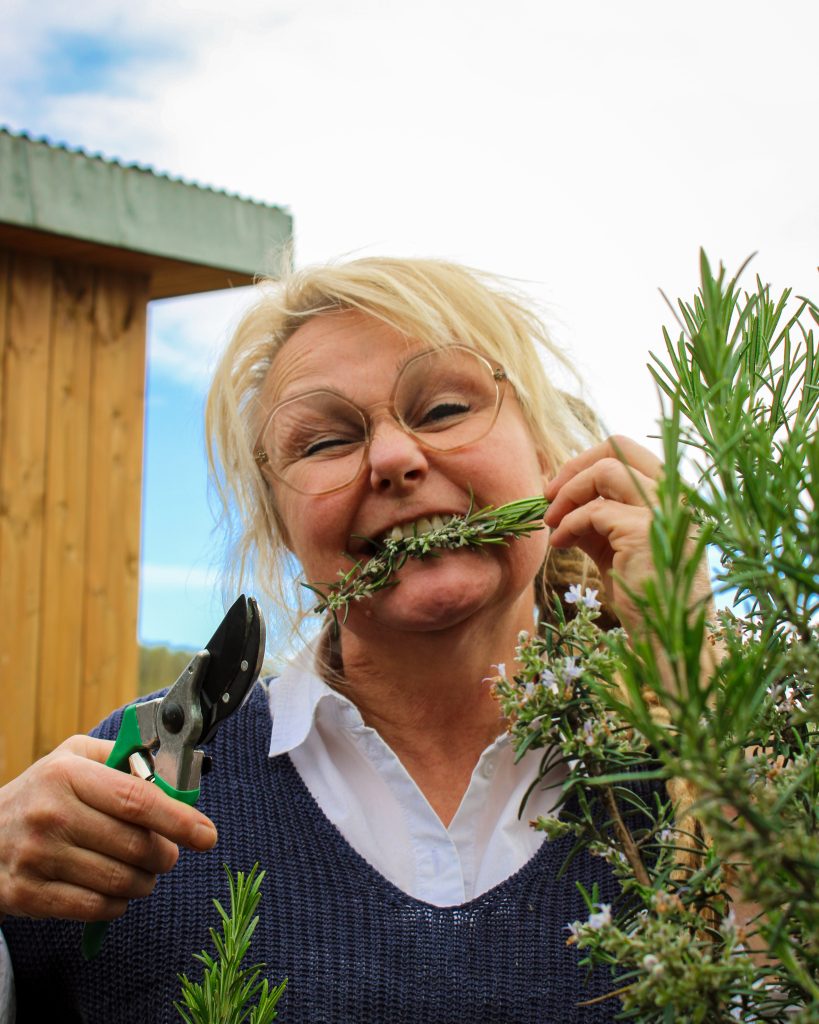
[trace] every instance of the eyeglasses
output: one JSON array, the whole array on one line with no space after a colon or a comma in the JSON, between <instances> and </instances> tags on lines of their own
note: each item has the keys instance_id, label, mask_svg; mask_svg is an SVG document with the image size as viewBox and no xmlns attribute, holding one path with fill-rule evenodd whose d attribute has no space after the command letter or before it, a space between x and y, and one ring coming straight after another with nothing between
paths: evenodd
<instances>
[{"instance_id":1,"label":"eyeglasses","mask_svg":"<svg viewBox=\"0 0 819 1024\"><path fill-rule=\"evenodd\" d=\"M256 462L283 484L304 495L330 494L351 484L360 472L373 437L373 410L384 406L399 425L425 449L443 452L454 451L481 440L493 427L502 402L507 377L504 370L493 366L486 358L466 346L456 345L423 352L411 358L401 369L395 381L389 401L365 410L331 389L314 390L279 402L270 412L253 450Z\"/></svg>"}]
</instances>

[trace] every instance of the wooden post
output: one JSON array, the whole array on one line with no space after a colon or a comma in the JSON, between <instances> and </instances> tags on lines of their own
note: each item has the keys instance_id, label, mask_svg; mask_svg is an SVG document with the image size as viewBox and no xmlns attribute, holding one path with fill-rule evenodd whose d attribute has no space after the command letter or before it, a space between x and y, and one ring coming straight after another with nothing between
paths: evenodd
<instances>
[{"instance_id":1,"label":"wooden post","mask_svg":"<svg viewBox=\"0 0 819 1024\"><path fill-rule=\"evenodd\" d=\"M97 275L93 325L93 359L90 419L90 446L86 562L83 681L81 694L80 727L86 730L107 713L136 696L138 665L137 632L143 422L144 416L145 343L148 278L101 270Z\"/></svg>"},{"instance_id":2,"label":"wooden post","mask_svg":"<svg viewBox=\"0 0 819 1024\"><path fill-rule=\"evenodd\" d=\"M36 728L38 665L42 603L43 512L45 501L45 456L51 298L52 262L39 256L17 254L10 261L6 306L6 336L3 350L2 435L0 439L0 672L4 705L3 738L0 744L0 779L14 774L32 761Z\"/></svg>"},{"instance_id":3,"label":"wooden post","mask_svg":"<svg viewBox=\"0 0 819 1024\"><path fill-rule=\"evenodd\" d=\"M85 561L88 503L89 422L94 274L92 267L58 265L54 278L54 309L51 338L51 362L46 460L46 496L43 562L42 623L40 638L37 728L34 756L42 756L80 728Z\"/></svg>"},{"instance_id":4,"label":"wooden post","mask_svg":"<svg viewBox=\"0 0 819 1024\"><path fill-rule=\"evenodd\" d=\"M0 256L0 627L0 672L5 711L0 723L0 784L11 779L73 732L87 730L112 709L135 697L137 686L137 617L145 358L145 332L148 279L145 275L65 263L27 254L2 252Z\"/></svg>"}]
</instances>

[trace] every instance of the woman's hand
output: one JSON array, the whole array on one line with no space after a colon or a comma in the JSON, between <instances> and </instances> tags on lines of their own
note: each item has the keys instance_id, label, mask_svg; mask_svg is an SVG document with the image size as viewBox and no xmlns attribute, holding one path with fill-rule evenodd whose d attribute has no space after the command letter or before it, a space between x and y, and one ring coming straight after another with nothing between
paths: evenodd
<instances>
[{"instance_id":1,"label":"woman's hand","mask_svg":"<svg viewBox=\"0 0 819 1024\"><path fill-rule=\"evenodd\" d=\"M167 796L156 785L104 765L114 743L85 736L73 736L0 790L0 913L34 917L59 917L86 921L114 919L124 913L129 899L150 895L158 875L171 869L178 859L178 843L197 850L209 850L217 840L215 826L199 811Z\"/></svg>"},{"instance_id":2,"label":"woman's hand","mask_svg":"<svg viewBox=\"0 0 819 1024\"><path fill-rule=\"evenodd\" d=\"M545 518L546 525L552 528L550 542L555 548L579 547L594 561L600 571L608 604L627 628L637 624L638 614L622 585L635 591L654 572L649 543L649 531L656 494L656 485L662 471L662 463L648 450L629 438L613 437L569 460L545 488L545 497L552 502Z\"/></svg>"},{"instance_id":3,"label":"woman's hand","mask_svg":"<svg viewBox=\"0 0 819 1024\"><path fill-rule=\"evenodd\" d=\"M649 536L658 481L664 469L661 461L648 450L629 438L615 436L569 460L545 488L545 497L552 502L544 521L552 530L550 543L557 548L577 546L595 562L601 574L607 602L628 631L639 626L640 616L628 594L628 590L639 592L643 584L654 572ZM711 591L707 566L703 562L692 601L711 599Z\"/></svg>"}]
</instances>

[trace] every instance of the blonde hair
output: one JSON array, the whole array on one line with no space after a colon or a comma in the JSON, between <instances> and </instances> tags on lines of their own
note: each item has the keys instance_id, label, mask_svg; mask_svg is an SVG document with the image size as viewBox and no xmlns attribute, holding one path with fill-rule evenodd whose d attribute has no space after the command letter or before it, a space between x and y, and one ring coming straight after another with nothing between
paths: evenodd
<instances>
[{"instance_id":1,"label":"blonde hair","mask_svg":"<svg viewBox=\"0 0 819 1024\"><path fill-rule=\"evenodd\" d=\"M258 299L241 320L217 366L205 409L208 455L228 545L226 590L235 594L244 586L260 597L279 627L287 622L296 635L306 612L285 594L285 583L291 580L295 561L286 547L271 490L253 458L253 446L262 425L264 389L277 352L301 325L314 317L354 310L379 320L407 336L441 347L456 342L470 346L503 366L516 393L539 455L554 469L599 437L596 422L585 404L557 389L547 378L540 357L542 353L577 376L534 312L502 279L446 261L373 257L304 268L258 285ZM572 565L567 583L589 576L588 563L575 552L566 557L554 552L537 593L542 612L548 613L558 578L566 577L565 564Z\"/></svg>"}]
</instances>

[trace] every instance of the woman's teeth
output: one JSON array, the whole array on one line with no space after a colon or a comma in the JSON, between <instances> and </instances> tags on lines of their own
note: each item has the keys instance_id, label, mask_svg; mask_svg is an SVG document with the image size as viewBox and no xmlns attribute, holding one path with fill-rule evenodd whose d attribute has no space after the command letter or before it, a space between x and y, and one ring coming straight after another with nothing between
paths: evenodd
<instances>
[{"instance_id":1,"label":"woman's teeth","mask_svg":"<svg viewBox=\"0 0 819 1024\"><path fill-rule=\"evenodd\" d=\"M433 515L430 517L421 517L416 521L400 525L394 526L386 535L388 539L395 540L417 536L427 533L433 530L440 530L445 524L444 519L438 515Z\"/></svg>"}]
</instances>

